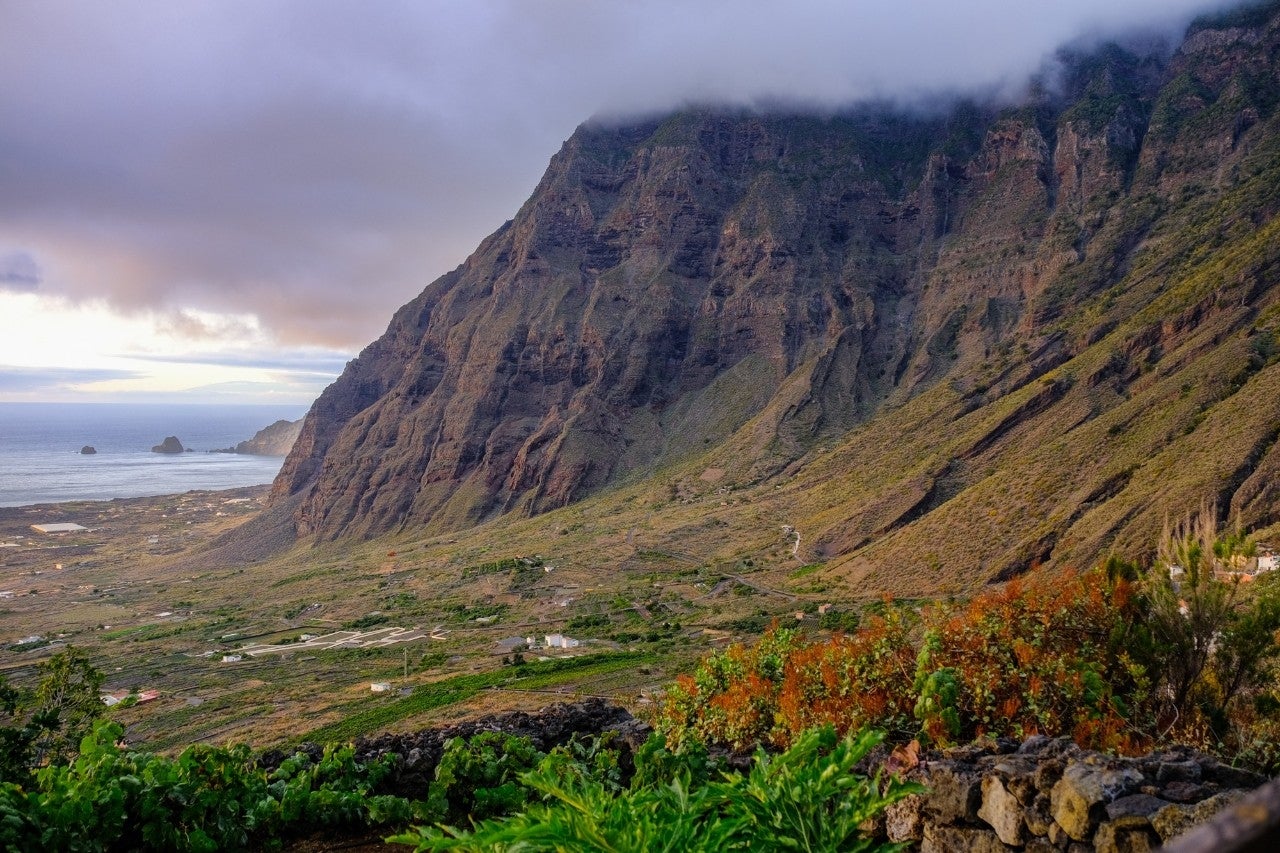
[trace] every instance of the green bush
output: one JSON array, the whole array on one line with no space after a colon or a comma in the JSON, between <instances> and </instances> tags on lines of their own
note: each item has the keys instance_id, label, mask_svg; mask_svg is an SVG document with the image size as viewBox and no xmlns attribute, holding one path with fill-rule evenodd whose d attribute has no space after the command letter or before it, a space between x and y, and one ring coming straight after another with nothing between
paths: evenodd
<instances>
[{"instance_id":1,"label":"green bush","mask_svg":"<svg viewBox=\"0 0 1280 853\"><path fill-rule=\"evenodd\" d=\"M745 850L856 851L901 849L865 838L859 828L893 802L922 789L895 779L867 778L854 772L855 765L883 738L880 733L865 731L839 738L831 726L805 732L786 753L773 757L758 751L748 775L730 774L708 782L657 742L636 753L636 772L629 787L621 792L564 752L553 753L522 780L544 800L509 818L481 822L472 829L425 827L389 840L415 845L416 850L513 851L679 851L687 853ZM693 759L692 765L705 769L704 756Z\"/></svg>"},{"instance_id":2,"label":"green bush","mask_svg":"<svg viewBox=\"0 0 1280 853\"><path fill-rule=\"evenodd\" d=\"M520 776L536 767L545 754L535 748L530 739L491 731L478 733L470 738L454 737L446 743L429 792L428 804L432 813L442 820L460 822L468 818L481 819L510 813L524 806L528 798L528 789L520 783Z\"/></svg>"},{"instance_id":3,"label":"green bush","mask_svg":"<svg viewBox=\"0 0 1280 853\"><path fill-rule=\"evenodd\" d=\"M281 837L322 827L402 826L427 813L403 798L374 793L391 768L392 760L365 765L356 762L351 746L326 749L318 763L299 753L270 772L258 767L248 747L191 746L175 759L143 752L127 752L117 745L123 729L116 723L101 720L81 743L79 756L69 764L52 764L38 771L29 785L0 784L0 848L11 850L47 849L64 851L167 850L209 851L278 845Z\"/></svg>"}]
</instances>

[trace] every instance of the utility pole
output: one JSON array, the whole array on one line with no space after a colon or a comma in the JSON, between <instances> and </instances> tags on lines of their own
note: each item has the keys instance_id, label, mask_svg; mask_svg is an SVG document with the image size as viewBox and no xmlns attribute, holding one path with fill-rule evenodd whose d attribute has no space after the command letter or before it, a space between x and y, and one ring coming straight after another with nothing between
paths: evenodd
<instances>
[{"instance_id":1,"label":"utility pole","mask_svg":"<svg viewBox=\"0 0 1280 853\"><path fill-rule=\"evenodd\" d=\"M404 649L404 677L407 681L408 673L408 650L406 645Z\"/></svg>"}]
</instances>

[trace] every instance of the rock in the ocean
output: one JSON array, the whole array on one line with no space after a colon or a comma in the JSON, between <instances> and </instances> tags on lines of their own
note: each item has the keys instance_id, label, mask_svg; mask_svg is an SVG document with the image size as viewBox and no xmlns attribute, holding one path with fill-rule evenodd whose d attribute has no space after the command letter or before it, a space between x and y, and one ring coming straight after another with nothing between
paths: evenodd
<instances>
[{"instance_id":1,"label":"rock in the ocean","mask_svg":"<svg viewBox=\"0 0 1280 853\"><path fill-rule=\"evenodd\" d=\"M96 449L92 446L86 445L81 448L80 453L83 455L93 455L97 453Z\"/></svg>"},{"instance_id":2,"label":"rock in the ocean","mask_svg":"<svg viewBox=\"0 0 1280 853\"><path fill-rule=\"evenodd\" d=\"M289 421L282 419L258 431L252 439L240 442L232 449L234 453L243 454L273 456L287 456L301 430L303 420Z\"/></svg>"},{"instance_id":3,"label":"rock in the ocean","mask_svg":"<svg viewBox=\"0 0 1280 853\"><path fill-rule=\"evenodd\" d=\"M169 436L160 444L152 447L152 452L170 454L178 454L184 452L184 448L179 439L174 436Z\"/></svg>"}]
</instances>

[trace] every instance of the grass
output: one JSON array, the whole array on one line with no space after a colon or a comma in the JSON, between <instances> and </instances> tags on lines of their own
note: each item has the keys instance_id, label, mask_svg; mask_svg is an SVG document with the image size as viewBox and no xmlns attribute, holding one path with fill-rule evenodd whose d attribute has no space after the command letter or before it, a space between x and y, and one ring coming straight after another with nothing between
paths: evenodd
<instances>
[{"instance_id":1,"label":"grass","mask_svg":"<svg viewBox=\"0 0 1280 853\"><path fill-rule=\"evenodd\" d=\"M456 676L418 688L410 695L364 711L353 714L338 722L320 727L301 736L297 740L324 743L350 741L357 737L379 731L399 721L467 700L486 689L497 687L520 690L535 690L627 669L633 669L656 659L652 654L607 653L535 662L488 672Z\"/></svg>"}]
</instances>

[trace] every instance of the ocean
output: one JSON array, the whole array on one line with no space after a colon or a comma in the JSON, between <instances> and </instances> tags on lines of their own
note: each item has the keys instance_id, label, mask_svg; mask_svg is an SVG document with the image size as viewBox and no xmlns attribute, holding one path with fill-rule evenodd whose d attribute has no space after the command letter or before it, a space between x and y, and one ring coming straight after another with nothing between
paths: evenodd
<instances>
[{"instance_id":1,"label":"ocean","mask_svg":"<svg viewBox=\"0 0 1280 853\"><path fill-rule=\"evenodd\" d=\"M181 493L192 489L215 490L270 483L282 465L282 458L205 452L232 446L279 419L295 420L306 414L303 406L255 405L60 403L0 403L0 507L78 500L102 500ZM174 436L194 452L171 455L154 453L150 449L169 436ZM96 448L96 455L82 455L79 450L87 444Z\"/></svg>"}]
</instances>

